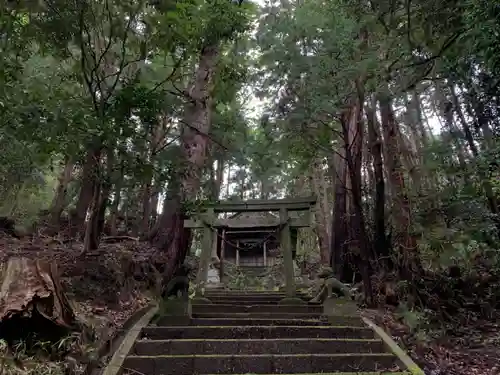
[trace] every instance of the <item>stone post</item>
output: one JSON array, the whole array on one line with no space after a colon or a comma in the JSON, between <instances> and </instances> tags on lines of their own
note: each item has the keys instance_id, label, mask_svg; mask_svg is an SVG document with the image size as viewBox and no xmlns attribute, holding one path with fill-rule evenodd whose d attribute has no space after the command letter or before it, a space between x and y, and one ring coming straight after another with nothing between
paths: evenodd
<instances>
[{"instance_id":1,"label":"stone post","mask_svg":"<svg viewBox=\"0 0 500 375\"><path fill-rule=\"evenodd\" d=\"M286 283L285 288L286 293L287 297L291 298L295 297L296 290L292 250L291 245L291 238L290 227L288 219L288 211L285 207L280 210L280 223L281 227L280 240L280 245L283 252L283 256L285 276Z\"/></svg>"},{"instance_id":2,"label":"stone post","mask_svg":"<svg viewBox=\"0 0 500 375\"><path fill-rule=\"evenodd\" d=\"M266 240L263 244L263 259L264 267L267 267L267 242Z\"/></svg>"},{"instance_id":3,"label":"stone post","mask_svg":"<svg viewBox=\"0 0 500 375\"><path fill-rule=\"evenodd\" d=\"M224 270L225 250L225 246L226 248L225 239L225 229L223 229L222 232L221 246L220 253L220 265L219 269L220 275L220 279L221 285L224 281Z\"/></svg>"},{"instance_id":4,"label":"stone post","mask_svg":"<svg viewBox=\"0 0 500 375\"><path fill-rule=\"evenodd\" d=\"M236 266L239 267L240 254L239 249L239 240L237 240L236 245Z\"/></svg>"},{"instance_id":5,"label":"stone post","mask_svg":"<svg viewBox=\"0 0 500 375\"><path fill-rule=\"evenodd\" d=\"M204 216L204 220L208 225L204 225L203 233L202 250L200 256L199 268L197 276L196 285L196 296L199 297L203 296L203 292L207 281L209 265L212 251L213 237L212 229L210 225L214 223L214 212L213 208L209 208Z\"/></svg>"}]
</instances>

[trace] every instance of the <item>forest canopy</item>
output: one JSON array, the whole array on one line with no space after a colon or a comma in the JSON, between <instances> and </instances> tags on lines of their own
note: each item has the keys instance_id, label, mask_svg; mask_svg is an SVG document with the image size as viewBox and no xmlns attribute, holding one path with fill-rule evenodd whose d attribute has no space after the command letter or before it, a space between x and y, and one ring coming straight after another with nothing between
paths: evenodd
<instances>
[{"instance_id":1,"label":"forest canopy","mask_svg":"<svg viewBox=\"0 0 500 375\"><path fill-rule=\"evenodd\" d=\"M366 304L403 303L439 311L439 319L481 300L496 308L499 272L500 124L500 9L494 1L434 0L375 1L343 0L273 1L185 0L147 1L139 0L3 1L0 22L0 215L23 226L31 235L43 227L47 234L82 240L84 254L98 249L104 238L122 236L147 242L162 255L156 264L167 283L200 241L182 223L207 203L225 199L272 198L317 195L312 231L301 232L301 255L305 263L331 266L337 278L347 283L362 282ZM461 302L442 303L459 289ZM432 287L437 281L451 286L438 292Z\"/></svg>"}]
</instances>

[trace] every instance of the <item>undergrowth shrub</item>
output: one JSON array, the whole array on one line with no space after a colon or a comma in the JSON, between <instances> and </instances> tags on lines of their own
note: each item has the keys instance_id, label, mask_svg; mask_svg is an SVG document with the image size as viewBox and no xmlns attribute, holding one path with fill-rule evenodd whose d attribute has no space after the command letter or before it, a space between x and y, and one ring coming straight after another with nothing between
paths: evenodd
<instances>
[{"instance_id":1,"label":"undergrowth shrub","mask_svg":"<svg viewBox=\"0 0 500 375\"><path fill-rule=\"evenodd\" d=\"M30 348L23 342L19 342L10 347L5 340L0 340L0 375L56 375L79 374L83 373L83 366L76 361L72 355L82 357L89 359L94 359L95 355L95 349L90 345L86 345L81 342L79 335L71 335L62 339L55 343L44 342L40 341Z\"/></svg>"},{"instance_id":2,"label":"undergrowth shrub","mask_svg":"<svg viewBox=\"0 0 500 375\"><path fill-rule=\"evenodd\" d=\"M432 197L433 203L425 202L416 205L416 221L414 225L414 233L418 238L418 249L424 270L416 282L418 295L415 299L411 286L395 279L394 283L399 302L396 315L414 334L426 339L444 330L453 332L457 327L495 318L500 307L500 241L498 237L499 228L496 217L485 207L484 200L476 193L480 186L458 188L454 187L443 189L437 197Z\"/></svg>"}]
</instances>

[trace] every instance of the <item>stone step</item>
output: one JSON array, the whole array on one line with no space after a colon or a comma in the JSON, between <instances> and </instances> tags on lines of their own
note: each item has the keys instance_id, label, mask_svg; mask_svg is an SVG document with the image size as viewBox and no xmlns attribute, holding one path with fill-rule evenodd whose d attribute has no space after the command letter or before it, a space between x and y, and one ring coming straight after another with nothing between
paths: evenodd
<instances>
[{"instance_id":1,"label":"stone step","mask_svg":"<svg viewBox=\"0 0 500 375\"><path fill-rule=\"evenodd\" d=\"M157 339L265 339L288 338L333 338L370 339L374 339L374 333L369 327L343 326L151 326L144 328L141 332L141 338Z\"/></svg>"},{"instance_id":2,"label":"stone step","mask_svg":"<svg viewBox=\"0 0 500 375\"><path fill-rule=\"evenodd\" d=\"M343 372L339 374L339 372L332 372L324 373L326 372L321 373L321 375L412 375L410 372L404 371L403 372L399 371L394 372L394 371L379 371L371 372L373 371L368 372L365 371L361 372ZM249 375L247 374L230 374L233 375ZM217 375L215 374L199 374L202 375ZM304 373L300 375L316 375L314 374L304 374ZM283 375L292 375L289 373L287 374L280 374ZM263 375L274 375L272 374L260 374Z\"/></svg>"},{"instance_id":3,"label":"stone step","mask_svg":"<svg viewBox=\"0 0 500 375\"><path fill-rule=\"evenodd\" d=\"M132 350L131 354L142 356L175 355L185 355L201 353L205 355L216 354L234 355L239 354L251 355L256 354L303 354L316 353L327 354L350 353L382 353L386 352L383 341L375 339L322 339L303 338L299 339L247 339L245 340L225 339L167 340L140 340L136 342Z\"/></svg>"},{"instance_id":4,"label":"stone step","mask_svg":"<svg viewBox=\"0 0 500 375\"><path fill-rule=\"evenodd\" d=\"M227 320L232 321L241 319L246 320L264 319L265 320L291 320L295 321L310 320L321 320L326 322L328 319L319 313L305 313L301 314L279 313L229 313L198 313L196 312L191 314L192 319L206 319ZM175 320L168 316L158 317L156 321L156 325L168 325L166 326L174 325L179 319ZM360 321L360 317L347 317L354 321ZM343 323L342 324L338 323L337 325L348 325ZM182 321L181 323L176 325L183 325Z\"/></svg>"},{"instance_id":5,"label":"stone step","mask_svg":"<svg viewBox=\"0 0 500 375\"><path fill-rule=\"evenodd\" d=\"M264 354L258 355L181 355L143 356L127 356L121 368L131 372L151 375L188 375L205 373L214 374L280 374L284 373L293 374L357 371L378 371L396 368L396 357L389 353L344 353L340 354L305 354L283 355Z\"/></svg>"},{"instance_id":6,"label":"stone step","mask_svg":"<svg viewBox=\"0 0 500 375\"><path fill-rule=\"evenodd\" d=\"M241 315L231 314L231 316L223 315L217 316L201 314L195 314L192 319L199 325L254 325L258 326L275 325L287 325L291 326L296 325L302 326L307 325L354 326L363 327L366 325L359 316L351 316L347 315L331 317L330 320L326 317L309 314L305 314L301 316L297 314L258 314L262 316L256 316L256 314L247 315ZM315 324L308 324L308 322L315 322ZM213 321L215 324L208 324ZM163 325L158 323L157 325Z\"/></svg>"},{"instance_id":7,"label":"stone step","mask_svg":"<svg viewBox=\"0 0 500 375\"><path fill-rule=\"evenodd\" d=\"M266 302L273 302L277 303L286 298L289 298L285 295L225 295L217 295L219 294L214 295L210 293L205 293L204 297L216 302L227 300L236 301L246 301L257 302L257 303L261 301ZM306 295L293 296L296 298L301 299L305 301L310 301L313 297Z\"/></svg>"},{"instance_id":8,"label":"stone step","mask_svg":"<svg viewBox=\"0 0 500 375\"><path fill-rule=\"evenodd\" d=\"M237 298L236 296L232 297L222 297L216 296L218 297L210 297L209 300L214 303L221 304L232 304L236 305L241 304L278 304L282 298L280 297L276 298L266 297L245 297ZM320 303L308 302L310 304L316 305ZM309 301L306 298L305 301Z\"/></svg>"},{"instance_id":9,"label":"stone step","mask_svg":"<svg viewBox=\"0 0 500 375\"><path fill-rule=\"evenodd\" d=\"M205 293L204 298L207 298L214 302L227 301L249 301L254 303L265 302L271 302L278 303L282 300L289 297L285 295L252 295L254 294L246 295L227 295L211 294ZM307 302L313 298L308 295L298 295L293 298L297 298Z\"/></svg>"},{"instance_id":10,"label":"stone step","mask_svg":"<svg viewBox=\"0 0 500 375\"><path fill-rule=\"evenodd\" d=\"M271 320L282 319L323 319L323 313L288 313L274 312L252 313L200 313L196 312L192 314L192 318L205 318L232 319L237 318L260 319L273 319Z\"/></svg>"},{"instance_id":11,"label":"stone step","mask_svg":"<svg viewBox=\"0 0 500 375\"><path fill-rule=\"evenodd\" d=\"M251 290L243 291L229 290L211 289L209 290L205 290L205 296L213 295L220 296L254 296L269 297L267 296L274 297L285 297L288 295L283 291L257 291ZM307 297L308 295L302 292L296 292L296 297Z\"/></svg>"},{"instance_id":12,"label":"stone step","mask_svg":"<svg viewBox=\"0 0 500 375\"><path fill-rule=\"evenodd\" d=\"M254 275L260 275L268 272L270 270L266 267L248 267L242 266L244 267L240 267L239 270L244 273Z\"/></svg>"},{"instance_id":13,"label":"stone step","mask_svg":"<svg viewBox=\"0 0 500 375\"><path fill-rule=\"evenodd\" d=\"M327 321L318 319L301 319L275 318L277 319L269 318L256 318L252 317L244 318L239 317L235 318L233 316L216 318L211 317L207 318L202 318L198 316L193 316L189 323L190 326L295 326L327 326L331 325ZM178 320L166 317L158 320L156 324L158 326L173 326L186 325ZM360 326L365 325L361 322Z\"/></svg>"},{"instance_id":14,"label":"stone step","mask_svg":"<svg viewBox=\"0 0 500 375\"><path fill-rule=\"evenodd\" d=\"M259 298L260 299L230 299L222 298L224 299L210 297L212 298L208 298L213 304L236 305L277 305L282 304L282 299L271 300L269 299L267 300ZM297 304L318 305L322 304L317 302L312 302L307 299L301 299L304 303L299 303ZM197 300L193 300L194 303L197 303ZM202 303L204 302L199 302Z\"/></svg>"},{"instance_id":15,"label":"stone step","mask_svg":"<svg viewBox=\"0 0 500 375\"><path fill-rule=\"evenodd\" d=\"M319 305L235 305L213 304L192 304L192 312L197 314L202 313L224 313L228 314L237 313L268 313L272 312L289 313L323 313L323 306Z\"/></svg>"}]
</instances>

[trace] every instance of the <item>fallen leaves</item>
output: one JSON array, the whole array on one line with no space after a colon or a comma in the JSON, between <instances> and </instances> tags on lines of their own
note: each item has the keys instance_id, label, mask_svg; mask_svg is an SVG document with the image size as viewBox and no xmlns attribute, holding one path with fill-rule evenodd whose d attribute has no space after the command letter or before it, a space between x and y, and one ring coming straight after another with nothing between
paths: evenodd
<instances>
[{"instance_id":1,"label":"fallen leaves","mask_svg":"<svg viewBox=\"0 0 500 375\"><path fill-rule=\"evenodd\" d=\"M47 237L32 239L18 240L14 238L0 236L0 269L5 270L8 259L24 259L29 263L49 262L57 265L61 276L60 280L76 318L94 331L94 343L98 344L110 337L122 327L123 323L137 311L148 304L153 298L147 291L150 284L148 263L154 253L154 249L144 243L139 243L135 240L111 244L104 244L96 251L82 256L82 244L77 242L65 244Z\"/></svg>"},{"instance_id":2,"label":"fallen leaves","mask_svg":"<svg viewBox=\"0 0 500 375\"><path fill-rule=\"evenodd\" d=\"M424 343L418 342L408 328L396 319L391 310L366 310L362 313L373 320L393 336L396 342L407 350L411 356L428 375L500 375L500 326L492 322L478 322L474 325L463 327L456 335L450 333Z\"/></svg>"}]
</instances>

